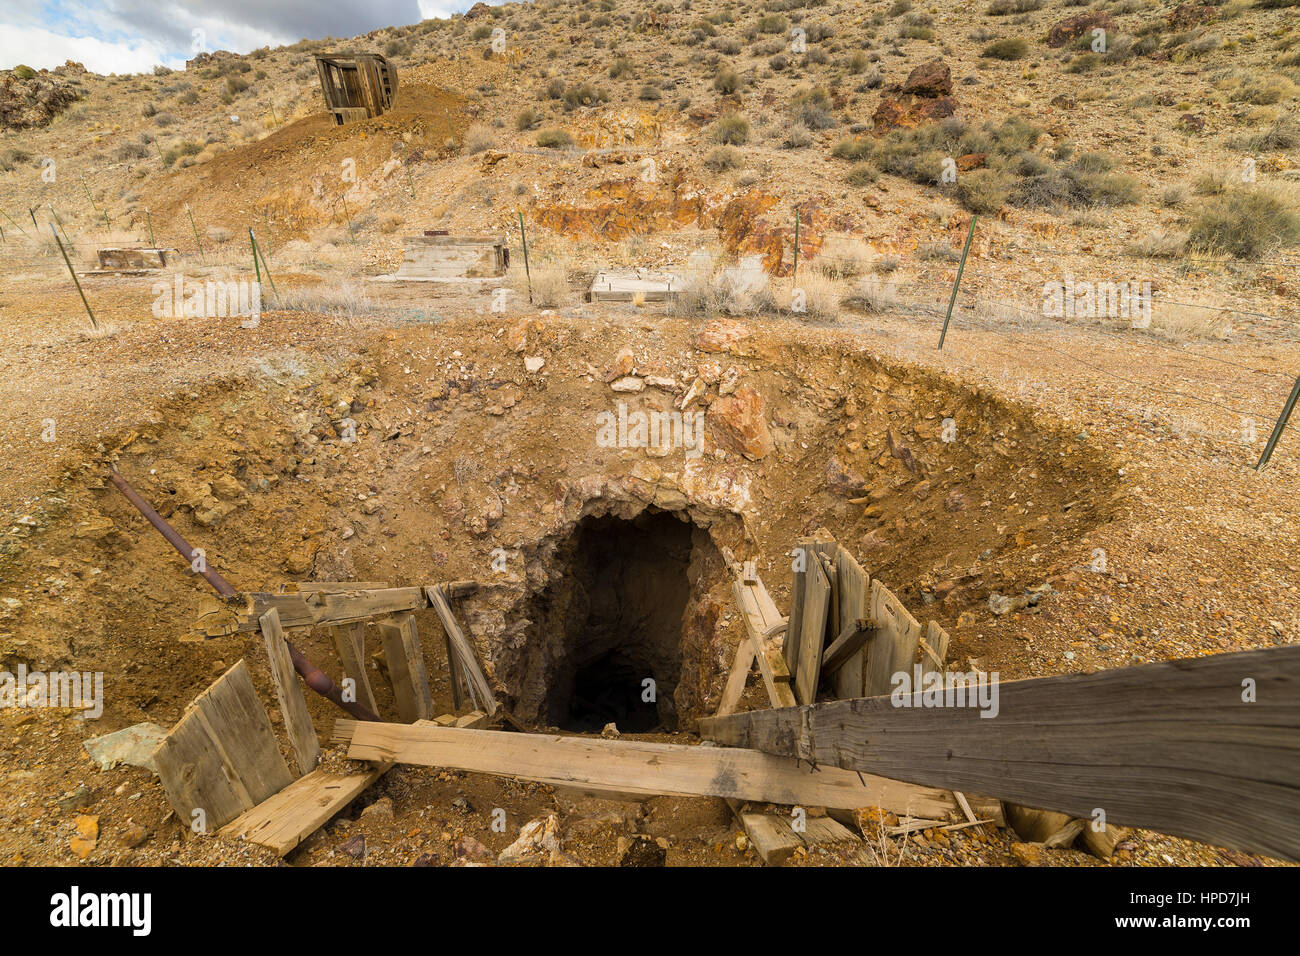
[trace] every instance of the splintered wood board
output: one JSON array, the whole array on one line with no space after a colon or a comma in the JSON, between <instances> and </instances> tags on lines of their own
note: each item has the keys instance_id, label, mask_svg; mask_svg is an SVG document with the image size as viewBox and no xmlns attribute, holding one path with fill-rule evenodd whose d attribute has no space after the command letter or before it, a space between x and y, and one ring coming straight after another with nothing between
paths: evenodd
<instances>
[{"instance_id":1,"label":"splintered wood board","mask_svg":"<svg viewBox=\"0 0 1300 956\"><path fill-rule=\"evenodd\" d=\"M819 559L811 553L805 578L798 665L794 673L794 695L799 703L810 703L815 701L820 675L827 621L830 605L831 588Z\"/></svg>"},{"instance_id":2,"label":"splintered wood board","mask_svg":"<svg viewBox=\"0 0 1300 956\"><path fill-rule=\"evenodd\" d=\"M294 668L277 612L274 608L261 617L260 624L280 707L286 730L300 770L304 774L315 770L320 760L320 747L301 686Z\"/></svg>"},{"instance_id":3,"label":"splintered wood board","mask_svg":"<svg viewBox=\"0 0 1300 956\"><path fill-rule=\"evenodd\" d=\"M740 819L748 836L766 866L780 866L787 862L800 847L809 848L817 845L841 842L861 843L860 838L848 828L829 817L807 818L804 822L804 832L796 831L790 819L786 816L758 813L740 813Z\"/></svg>"},{"instance_id":4,"label":"splintered wood board","mask_svg":"<svg viewBox=\"0 0 1300 956\"><path fill-rule=\"evenodd\" d=\"M439 767L541 781L555 785L639 795L712 796L786 805L852 808L875 806L910 815L943 817L957 808L951 793L824 766L813 770L791 758L773 758L752 750L530 734L439 727L424 723L414 725L358 722L353 726L348 758Z\"/></svg>"},{"instance_id":5,"label":"splintered wood board","mask_svg":"<svg viewBox=\"0 0 1300 956\"><path fill-rule=\"evenodd\" d=\"M267 800L248 810L221 829L220 836L244 840L267 847L282 857L296 847L363 792L393 765L381 764L368 770L346 775L334 774L318 769L301 777Z\"/></svg>"},{"instance_id":6,"label":"splintered wood board","mask_svg":"<svg viewBox=\"0 0 1300 956\"><path fill-rule=\"evenodd\" d=\"M900 706L885 696L701 719L700 734L719 743L815 760L823 770L832 765L995 797L1003 801L1089 820L1100 807L1110 825L1146 828L1203 842L1300 861L1300 646L1287 646L1056 677L997 683L997 716L984 718L987 708Z\"/></svg>"},{"instance_id":7,"label":"splintered wood board","mask_svg":"<svg viewBox=\"0 0 1300 956\"><path fill-rule=\"evenodd\" d=\"M346 677L353 680L356 693L356 700L377 714L378 710L365 668L364 643L364 623L356 622L351 624L335 626L330 629Z\"/></svg>"},{"instance_id":8,"label":"splintered wood board","mask_svg":"<svg viewBox=\"0 0 1300 956\"><path fill-rule=\"evenodd\" d=\"M432 586L425 589L427 599L437 614L446 635L461 665L462 671L474 690L478 704L488 715L495 715L499 708L488 681L481 668L472 646L456 620L448 602L446 594L441 586Z\"/></svg>"},{"instance_id":9,"label":"splintered wood board","mask_svg":"<svg viewBox=\"0 0 1300 956\"><path fill-rule=\"evenodd\" d=\"M242 659L198 697L154 752L154 761L168 800L185 827L191 825L195 808L203 811L208 830L216 829L290 784L293 779L280 752L268 717L257 696L246 662Z\"/></svg>"},{"instance_id":10,"label":"splintered wood board","mask_svg":"<svg viewBox=\"0 0 1300 956\"><path fill-rule=\"evenodd\" d=\"M869 601L870 579L852 555L844 548L839 548L836 554L835 565L838 600L838 616L833 629L837 636L855 621L869 618ZM852 655L832 676L831 681L836 697L841 698L864 696L864 664L867 652L864 647Z\"/></svg>"},{"instance_id":11,"label":"splintered wood board","mask_svg":"<svg viewBox=\"0 0 1300 956\"><path fill-rule=\"evenodd\" d=\"M910 677L922 628L896 597L877 579L872 581L870 590L871 604L869 618L880 631L869 643L867 650L867 683L864 696L872 697L891 694L894 674L905 671Z\"/></svg>"}]
</instances>

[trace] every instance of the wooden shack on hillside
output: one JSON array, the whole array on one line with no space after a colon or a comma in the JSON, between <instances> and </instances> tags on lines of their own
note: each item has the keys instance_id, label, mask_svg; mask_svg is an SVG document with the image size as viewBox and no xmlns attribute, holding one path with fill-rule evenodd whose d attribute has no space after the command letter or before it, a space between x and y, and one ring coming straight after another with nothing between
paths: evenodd
<instances>
[{"instance_id":1,"label":"wooden shack on hillside","mask_svg":"<svg viewBox=\"0 0 1300 956\"><path fill-rule=\"evenodd\" d=\"M396 70L383 55L375 53L332 53L315 55L315 60L326 105L335 125L376 117L391 109L395 100L397 85Z\"/></svg>"}]
</instances>

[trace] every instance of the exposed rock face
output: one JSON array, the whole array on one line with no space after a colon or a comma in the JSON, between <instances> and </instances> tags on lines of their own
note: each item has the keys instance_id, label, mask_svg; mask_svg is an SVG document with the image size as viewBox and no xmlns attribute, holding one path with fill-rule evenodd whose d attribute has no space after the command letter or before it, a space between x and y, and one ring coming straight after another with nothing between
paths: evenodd
<instances>
[{"instance_id":1,"label":"exposed rock face","mask_svg":"<svg viewBox=\"0 0 1300 956\"><path fill-rule=\"evenodd\" d=\"M1105 11L1096 11L1080 14L1066 19L1053 26L1048 32L1048 47L1058 48L1099 27L1109 32L1117 30L1116 22Z\"/></svg>"},{"instance_id":2,"label":"exposed rock face","mask_svg":"<svg viewBox=\"0 0 1300 956\"><path fill-rule=\"evenodd\" d=\"M464 19L469 20L480 18L484 16L489 16L491 12L489 5L481 1L475 3L464 15Z\"/></svg>"},{"instance_id":3,"label":"exposed rock face","mask_svg":"<svg viewBox=\"0 0 1300 956\"><path fill-rule=\"evenodd\" d=\"M738 345L752 334L746 326L734 320L721 319L707 322L696 334L695 347L701 351L716 353L736 351Z\"/></svg>"},{"instance_id":4,"label":"exposed rock face","mask_svg":"<svg viewBox=\"0 0 1300 956\"><path fill-rule=\"evenodd\" d=\"M751 460L761 459L774 450L774 443L765 415L765 404L761 396L746 385L730 395L719 398L709 409L708 418L719 444L742 454Z\"/></svg>"},{"instance_id":5,"label":"exposed rock face","mask_svg":"<svg viewBox=\"0 0 1300 956\"><path fill-rule=\"evenodd\" d=\"M927 123L934 122L955 114L957 105L955 99L949 95L931 99L904 95L897 98L884 97L873 115L873 124L875 132L882 133L895 129L910 129Z\"/></svg>"},{"instance_id":6,"label":"exposed rock face","mask_svg":"<svg viewBox=\"0 0 1300 956\"><path fill-rule=\"evenodd\" d=\"M0 128L23 129L45 126L69 105L84 95L79 86L59 74L85 72L81 65L69 62L54 72L45 70L21 76L19 71L6 71L0 78Z\"/></svg>"},{"instance_id":7,"label":"exposed rock face","mask_svg":"<svg viewBox=\"0 0 1300 956\"><path fill-rule=\"evenodd\" d=\"M902 93L928 98L935 98L952 94L952 81L949 67L939 59L919 65L912 70L902 88Z\"/></svg>"}]
</instances>

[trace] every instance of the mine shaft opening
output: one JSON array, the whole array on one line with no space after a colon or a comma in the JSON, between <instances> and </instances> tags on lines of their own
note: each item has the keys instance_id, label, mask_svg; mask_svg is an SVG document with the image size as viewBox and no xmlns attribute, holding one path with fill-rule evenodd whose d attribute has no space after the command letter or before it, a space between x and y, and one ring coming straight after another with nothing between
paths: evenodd
<instances>
[{"instance_id":1,"label":"mine shaft opening","mask_svg":"<svg viewBox=\"0 0 1300 956\"><path fill-rule=\"evenodd\" d=\"M584 518L556 554L559 573L541 596L543 635L553 662L540 711L550 725L572 732L599 732L610 722L621 732L642 733L676 730L677 716L674 695L681 675L683 621L691 595L691 564L697 550L714 547L707 533L673 512L645 511L630 519L606 516Z\"/></svg>"}]
</instances>

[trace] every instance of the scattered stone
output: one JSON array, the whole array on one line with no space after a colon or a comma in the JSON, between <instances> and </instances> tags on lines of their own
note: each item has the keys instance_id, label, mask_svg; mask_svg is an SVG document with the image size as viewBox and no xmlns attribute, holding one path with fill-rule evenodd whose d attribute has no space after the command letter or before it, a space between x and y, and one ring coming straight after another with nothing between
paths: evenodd
<instances>
[{"instance_id":1,"label":"scattered stone","mask_svg":"<svg viewBox=\"0 0 1300 956\"><path fill-rule=\"evenodd\" d=\"M1059 22L1049 30L1047 42L1049 47L1059 48L1096 28L1105 29L1109 35L1118 29L1115 22L1105 11L1093 11L1074 16Z\"/></svg>"},{"instance_id":2,"label":"scattered stone","mask_svg":"<svg viewBox=\"0 0 1300 956\"><path fill-rule=\"evenodd\" d=\"M145 842L149 837L148 831L144 828L135 824L131 824L121 833L121 840L124 846L128 848L134 848L139 846Z\"/></svg>"},{"instance_id":3,"label":"scattered stone","mask_svg":"<svg viewBox=\"0 0 1300 956\"><path fill-rule=\"evenodd\" d=\"M629 375L618 379L612 382L611 387L614 392L639 392L643 390L645 386L644 381L638 377Z\"/></svg>"},{"instance_id":4,"label":"scattered stone","mask_svg":"<svg viewBox=\"0 0 1300 956\"><path fill-rule=\"evenodd\" d=\"M153 754L166 735L166 730L155 723L143 722L124 729L85 741L83 747L102 772L122 763L154 771Z\"/></svg>"},{"instance_id":5,"label":"scattered stone","mask_svg":"<svg viewBox=\"0 0 1300 956\"><path fill-rule=\"evenodd\" d=\"M525 368L527 372L532 373L540 371L545 364L545 359L540 356L529 356L524 359Z\"/></svg>"},{"instance_id":6,"label":"scattered stone","mask_svg":"<svg viewBox=\"0 0 1300 956\"><path fill-rule=\"evenodd\" d=\"M520 832L520 836L498 856L498 864L507 865L532 861L544 856L553 857L562 852L558 832L558 818L554 813L546 817L533 820L523 826Z\"/></svg>"},{"instance_id":7,"label":"scattered stone","mask_svg":"<svg viewBox=\"0 0 1300 956\"><path fill-rule=\"evenodd\" d=\"M373 803L364 808L359 816L363 820L369 819L374 820L393 820L394 814L392 800L388 797L381 797Z\"/></svg>"},{"instance_id":8,"label":"scattered stone","mask_svg":"<svg viewBox=\"0 0 1300 956\"><path fill-rule=\"evenodd\" d=\"M602 730L601 735L602 739L618 739L621 735L614 721L606 724Z\"/></svg>"},{"instance_id":9,"label":"scattered stone","mask_svg":"<svg viewBox=\"0 0 1300 956\"><path fill-rule=\"evenodd\" d=\"M98 815L78 815L74 821L77 835L70 840L70 847L79 860L86 860L96 847L99 833Z\"/></svg>"},{"instance_id":10,"label":"scattered stone","mask_svg":"<svg viewBox=\"0 0 1300 956\"><path fill-rule=\"evenodd\" d=\"M454 856L458 859L464 859L479 862L491 861L493 857L492 851L482 843L473 837L466 835L459 838L453 845Z\"/></svg>"},{"instance_id":11,"label":"scattered stone","mask_svg":"<svg viewBox=\"0 0 1300 956\"><path fill-rule=\"evenodd\" d=\"M355 859L360 859L364 858L366 850L366 844L364 834L357 834L341 844L340 851Z\"/></svg>"}]
</instances>

